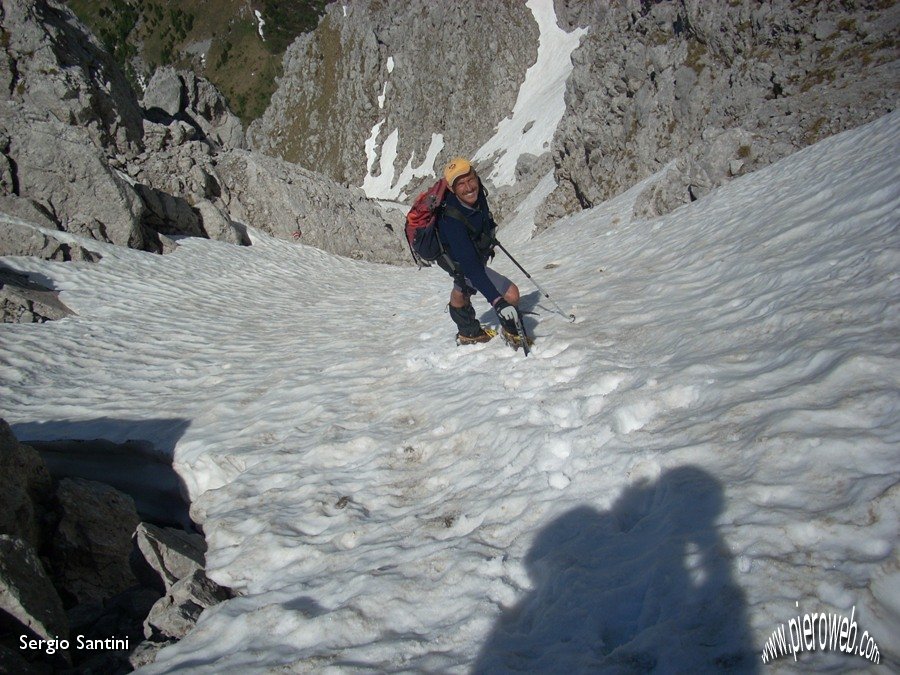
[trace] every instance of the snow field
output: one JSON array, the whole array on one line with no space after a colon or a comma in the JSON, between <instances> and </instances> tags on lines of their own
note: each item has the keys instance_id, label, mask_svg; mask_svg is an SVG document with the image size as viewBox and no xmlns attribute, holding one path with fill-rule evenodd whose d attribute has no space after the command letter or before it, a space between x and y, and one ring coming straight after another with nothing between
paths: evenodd
<instances>
[{"instance_id":1,"label":"snow field","mask_svg":"<svg viewBox=\"0 0 900 675\"><path fill-rule=\"evenodd\" d=\"M450 286L444 274L350 261L255 233L250 249L185 238L176 253L162 257L78 241L106 256L93 266L4 258L12 267L50 277L78 316L40 326L8 326L0 334L0 386L5 418L32 437L128 438L139 421L168 444L207 535L209 574L244 595L207 611L189 637L163 653L146 672L353 671L487 672L499 667L571 669L748 667L756 663L766 637L801 606L857 607L857 619L896 668L900 579L895 567L898 526L898 232L900 115L896 114L808 149L656 221L630 217L640 185L610 202L566 219L511 251L577 322L559 317L512 265L497 258L497 267L519 283L537 345L528 359L497 341L467 348L453 346L454 326L444 310ZM817 654L817 665L865 667L843 655ZM514 232L530 231L529 214L520 212ZM478 298L475 309L495 321Z\"/></svg>"}]
</instances>

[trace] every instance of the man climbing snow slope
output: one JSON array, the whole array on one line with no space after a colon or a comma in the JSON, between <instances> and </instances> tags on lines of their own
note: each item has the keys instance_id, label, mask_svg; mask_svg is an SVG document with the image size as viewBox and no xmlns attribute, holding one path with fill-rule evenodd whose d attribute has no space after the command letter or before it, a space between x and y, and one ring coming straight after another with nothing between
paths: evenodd
<instances>
[{"instance_id":1,"label":"man climbing snow slope","mask_svg":"<svg viewBox=\"0 0 900 675\"><path fill-rule=\"evenodd\" d=\"M516 346L521 340L516 326L522 320L517 307L520 295L518 287L509 279L487 266L494 253L496 225L489 210L486 193L474 168L466 158L456 157L449 162L444 171L449 193L437 224L440 239L445 251L453 262L453 267L442 260L438 263L455 279L449 302L449 313L458 329L457 340L460 345L489 341L494 334L485 330L478 320L470 298L479 291L496 311L506 340Z\"/></svg>"}]
</instances>

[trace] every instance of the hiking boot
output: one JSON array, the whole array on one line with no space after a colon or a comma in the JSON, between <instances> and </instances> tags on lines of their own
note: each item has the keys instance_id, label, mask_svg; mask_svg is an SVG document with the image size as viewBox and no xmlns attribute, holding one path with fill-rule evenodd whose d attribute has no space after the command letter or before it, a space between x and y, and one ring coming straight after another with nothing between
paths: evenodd
<instances>
[{"instance_id":1,"label":"hiking boot","mask_svg":"<svg viewBox=\"0 0 900 675\"><path fill-rule=\"evenodd\" d=\"M465 345L489 342L497 333L492 329L482 327L481 333L474 336L468 336L457 333L456 340L458 345Z\"/></svg>"},{"instance_id":2,"label":"hiking boot","mask_svg":"<svg viewBox=\"0 0 900 675\"><path fill-rule=\"evenodd\" d=\"M518 332L509 331L507 328L503 327L501 330L503 340L508 344L515 349L517 349L522 346L522 339ZM535 343L529 335L527 338L527 346L530 347Z\"/></svg>"}]
</instances>

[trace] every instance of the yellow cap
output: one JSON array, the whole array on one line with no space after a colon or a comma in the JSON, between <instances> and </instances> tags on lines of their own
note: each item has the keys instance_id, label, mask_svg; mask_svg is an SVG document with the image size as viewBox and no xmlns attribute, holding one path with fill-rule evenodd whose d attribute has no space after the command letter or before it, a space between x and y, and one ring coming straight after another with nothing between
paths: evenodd
<instances>
[{"instance_id":1,"label":"yellow cap","mask_svg":"<svg viewBox=\"0 0 900 675\"><path fill-rule=\"evenodd\" d=\"M452 158L444 170L444 177L449 187L452 187L455 180L460 177L468 173L472 170L472 165L467 159L460 157Z\"/></svg>"}]
</instances>

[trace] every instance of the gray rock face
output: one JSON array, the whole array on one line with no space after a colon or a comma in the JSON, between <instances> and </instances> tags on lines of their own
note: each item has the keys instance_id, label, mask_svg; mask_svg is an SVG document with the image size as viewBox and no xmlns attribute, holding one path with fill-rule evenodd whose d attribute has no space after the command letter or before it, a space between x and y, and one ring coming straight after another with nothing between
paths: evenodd
<instances>
[{"instance_id":1,"label":"gray rock face","mask_svg":"<svg viewBox=\"0 0 900 675\"><path fill-rule=\"evenodd\" d=\"M0 27L5 36L0 57L0 80L8 86L0 97L0 192L2 212L50 229L58 229L107 242L155 252L166 251L166 235L206 236L201 214L194 209L185 190L169 191L134 181L122 171L140 159L145 125L136 99L120 70L68 8L49 0L4 0ZM179 144L186 138L203 138L193 150L198 156L209 157L212 147L244 147L244 136L240 121L228 110L224 99L208 81L191 74L167 70L155 81L150 93L162 108L170 107L179 120L171 127L147 122L155 134L149 139L158 146L170 136ZM169 176L186 176L190 186L209 194L219 189L183 152L157 172ZM49 240L42 247L32 234L23 253L50 256L60 255ZM16 300L5 300L5 316L21 319L36 315ZM241 238L216 217L214 231L232 242ZM174 81L177 91L173 95L166 87ZM4 245L2 253L19 253ZM9 225L0 238L8 241ZM27 210L17 198L34 206Z\"/></svg>"},{"instance_id":2,"label":"gray rock face","mask_svg":"<svg viewBox=\"0 0 900 675\"><path fill-rule=\"evenodd\" d=\"M11 37L3 43L5 58L0 58L0 78L9 82L8 96L0 98L0 149L4 153L0 167L0 194L5 195L4 212L50 229L58 229L116 244L152 251L162 250L157 233L177 230L181 222L165 220L165 209L149 209L125 176L116 169L138 154L143 133L143 123L137 102L119 69L65 6L42 0L8 0L3 3L2 30ZM33 205L28 214L13 198L19 198ZM170 206L164 200L154 199L149 206Z\"/></svg>"},{"instance_id":3,"label":"gray rock face","mask_svg":"<svg viewBox=\"0 0 900 675\"><path fill-rule=\"evenodd\" d=\"M185 636L195 625L202 611L231 597L230 591L216 584L208 578L202 569L197 569L188 576L174 583L168 593L154 605L145 623L145 637L150 638L170 638L179 639Z\"/></svg>"},{"instance_id":4,"label":"gray rock face","mask_svg":"<svg viewBox=\"0 0 900 675\"><path fill-rule=\"evenodd\" d=\"M663 182L641 201L639 216L655 216L699 197L731 177L752 171L825 137L874 119L894 109L900 89L896 43L900 18L900 6L848 9L843 4L776 1L767 3L715 3L685 0L668 2L608 4L598 2L556 3L563 23L592 27L573 57L575 67L567 88L567 113L556 134L553 153L559 187L545 210L545 219L601 202L676 160Z\"/></svg>"},{"instance_id":5,"label":"gray rock face","mask_svg":"<svg viewBox=\"0 0 900 675\"><path fill-rule=\"evenodd\" d=\"M567 85L567 111L553 141L552 160L559 186L538 215L540 223L601 202L670 164L666 177L639 201L639 216L651 217L698 198L729 179L760 168L822 138L881 116L895 107L900 84L896 47L900 10L896 3L873 3L852 8L828 3L711 3L698 0L610 3L593 0L555 1L559 24L565 29L590 28L572 59L575 67ZM434 132L445 135L438 166L450 153L470 154L491 136L496 125L511 109L526 69L535 61L537 30L528 8L520 3L493 3L489 6L387 1L332 5L315 33L299 38L285 54L283 77L267 113L247 130L252 147L359 186L368 169L363 151L367 139L381 149L390 133L399 132L394 172L421 163ZM533 184L535 160L528 160L518 173L523 186L494 191L500 216ZM374 138L369 138L375 124L383 122Z\"/></svg>"},{"instance_id":6,"label":"gray rock face","mask_svg":"<svg viewBox=\"0 0 900 675\"><path fill-rule=\"evenodd\" d=\"M409 255L403 239L403 213L388 213L363 197L360 191L351 191L326 178L284 161L245 151L233 151L219 155L216 170L223 184L229 187L223 199L232 218L278 237L285 238L299 228L301 232L301 242L344 256L377 262L394 263L408 261Z\"/></svg>"},{"instance_id":7,"label":"gray rock face","mask_svg":"<svg viewBox=\"0 0 900 675\"><path fill-rule=\"evenodd\" d=\"M4 633L19 635L28 630L43 639L67 638L74 647L76 634L90 640L103 640L111 636L128 640L135 650L87 650L71 649L53 654L33 653L22 659L22 653L0 646L0 672L55 672L61 667L73 666L80 672L120 672L152 662L160 648L181 638L192 628L203 610L234 595L207 578L203 569L206 545L203 536L175 528L162 528L146 523L138 523L132 499L108 485L88 480L63 478L55 488L42 458L32 447L19 443L6 421L0 418L0 490L5 498L0 514L0 612L5 617Z\"/></svg>"},{"instance_id":8,"label":"gray rock face","mask_svg":"<svg viewBox=\"0 0 900 675\"><path fill-rule=\"evenodd\" d=\"M231 220L225 212L207 199L200 199L196 205L203 227L209 238L238 245L249 245L250 243L246 233L246 229L239 226Z\"/></svg>"},{"instance_id":9,"label":"gray rock face","mask_svg":"<svg viewBox=\"0 0 900 675\"><path fill-rule=\"evenodd\" d=\"M244 131L240 119L229 110L224 96L207 80L190 71L178 71L170 67L158 68L150 79L142 103L148 117L165 123L180 119L195 127L211 142L218 147L226 149L239 149L245 147Z\"/></svg>"},{"instance_id":10,"label":"gray rock face","mask_svg":"<svg viewBox=\"0 0 900 675\"><path fill-rule=\"evenodd\" d=\"M135 97L122 72L96 40L68 9L52 0L2 0L0 19L4 40L2 48L5 55L0 60L0 99L6 100L18 107L38 112L46 119L54 119L66 124L83 128L96 146L105 149L111 156L120 153L129 154L140 142L142 135L142 118Z\"/></svg>"},{"instance_id":11,"label":"gray rock face","mask_svg":"<svg viewBox=\"0 0 900 675\"><path fill-rule=\"evenodd\" d=\"M33 199L58 223L60 229L110 243L151 250L155 247L153 233L143 225L145 206L130 184L110 166L103 151L92 143L86 130L15 108L10 102L0 102L0 139L7 138L6 155L15 167L15 195Z\"/></svg>"},{"instance_id":12,"label":"gray rock face","mask_svg":"<svg viewBox=\"0 0 900 675\"><path fill-rule=\"evenodd\" d=\"M380 145L395 129L399 130L395 176L411 161L416 166L425 158L433 133L443 133L444 151L438 158L438 167L455 154L470 155L491 136L495 127L512 109L527 69L536 59L538 29L530 10L521 2L439 3L422 0L370 1L330 4L316 32L297 39L284 56L284 76L266 114L247 129L251 147L293 162L342 182L360 186L368 167L364 147L376 123L385 120L375 141ZM393 72L388 71L388 58L393 59Z\"/></svg>"},{"instance_id":13,"label":"gray rock face","mask_svg":"<svg viewBox=\"0 0 900 675\"><path fill-rule=\"evenodd\" d=\"M6 421L0 418L0 492L3 496L3 507L0 511L0 534L10 535L20 539L36 549L43 545L42 524L46 504L52 489L52 483L49 472L36 450L19 442Z\"/></svg>"},{"instance_id":14,"label":"gray rock face","mask_svg":"<svg viewBox=\"0 0 900 675\"><path fill-rule=\"evenodd\" d=\"M27 276L6 269L0 264L0 323L41 323L62 318L73 313L66 305L59 300L57 292L30 281Z\"/></svg>"},{"instance_id":15,"label":"gray rock face","mask_svg":"<svg viewBox=\"0 0 900 675\"><path fill-rule=\"evenodd\" d=\"M159 113L174 118L184 110L187 104L187 100L184 82L173 67L164 67L158 69L151 78L144 93L142 105L148 113Z\"/></svg>"},{"instance_id":16,"label":"gray rock face","mask_svg":"<svg viewBox=\"0 0 900 675\"><path fill-rule=\"evenodd\" d=\"M165 592L169 592L174 584L199 569L203 569L206 544L202 536L185 532L176 528L163 528L147 523L140 523L134 535L134 542L143 559L153 571Z\"/></svg>"},{"instance_id":17,"label":"gray rock face","mask_svg":"<svg viewBox=\"0 0 900 675\"><path fill-rule=\"evenodd\" d=\"M0 609L42 638L51 639L68 634L68 625L61 600L45 572L34 548L24 541L15 537L0 534Z\"/></svg>"},{"instance_id":18,"label":"gray rock face","mask_svg":"<svg viewBox=\"0 0 900 675\"><path fill-rule=\"evenodd\" d=\"M132 499L112 487L92 481L67 478L60 481L57 493L61 514L61 519L53 540L54 576L57 585L78 603L100 602L135 585L137 581L130 569L129 558L132 547L132 534L140 522Z\"/></svg>"}]
</instances>

